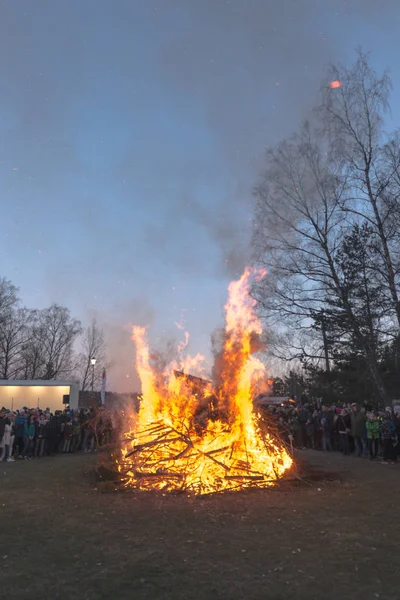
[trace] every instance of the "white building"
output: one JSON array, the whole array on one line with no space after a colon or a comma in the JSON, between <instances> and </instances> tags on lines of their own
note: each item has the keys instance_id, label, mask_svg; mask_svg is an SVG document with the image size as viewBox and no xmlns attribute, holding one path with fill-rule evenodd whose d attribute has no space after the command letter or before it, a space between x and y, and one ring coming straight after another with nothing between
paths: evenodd
<instances>
[{"instance_id":1,"label":"white building","mask_svg":"<svg viewBox=\"0 0 400 600\"><path fill-rule=\"evenodd\" d=\"M67 406L63 402L65 396L69 396L69 406L73 409L77 409L79 400L79 383L71 381L41 380L34 380L30 381L26 380L15 381L11 380L0 380L0 408L4 407L8 409L15 410L25 407L30 408L38 408L44 409L49 408L53 412L56 410L62 410Z\"/></svg>"}]
</instances>

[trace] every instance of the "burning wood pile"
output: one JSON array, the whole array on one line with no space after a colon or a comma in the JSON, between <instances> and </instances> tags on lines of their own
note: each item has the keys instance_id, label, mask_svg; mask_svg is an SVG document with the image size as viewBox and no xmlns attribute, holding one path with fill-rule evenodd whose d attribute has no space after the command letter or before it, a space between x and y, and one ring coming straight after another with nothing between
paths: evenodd
<instances>
[{"instance_id":1,"label":"burning wood pile","mask_svg":"<svg viewBox=\"0 0 400 600\"><path fill-rule=\"evenodd\" d=\"M125 434L118 465L124 486L147 490L184 491L205 494L237 489L272 486L290 468L292 461L285 448L274 435L260 426L258 418L253 412L252 398L257 385L265 379L264 366L253 354L260 349L259 337L262 332L260 323L254 313L254 301L249 294L250 278L259 276L247 268L241 278L229 285L229 299L225 307L226 319L224 343L218 363L218 377L214 384L199 378L184 375L185 371L198 369L204 359L200 355L172 362L162 373L152 364L144 328L134 327L133 336L137 350L137 369L142 385L142 401L138 415L133 415L130 428ZM187 341L179 348L180 356L187 345Z\"/></svg>"}]
</instances>

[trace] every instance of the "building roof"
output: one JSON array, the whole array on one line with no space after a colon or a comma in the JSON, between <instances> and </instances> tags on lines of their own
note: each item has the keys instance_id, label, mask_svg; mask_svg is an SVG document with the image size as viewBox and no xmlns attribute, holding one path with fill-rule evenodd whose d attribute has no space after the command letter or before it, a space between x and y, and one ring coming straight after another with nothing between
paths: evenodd
<instances>
[{"instance_id":1,"label":"building roof","mask_svg":"<svg viewBox=\"0 0 400 600\"><path fill-rule=\"evenodd\" d=\"M75 385L78 385L78 382L74 381L56 380L0 380L0 386L16 386L14 387L23 386L43 386L54 387L56 386L63 387Z\"/></svg>"}]
</instances>

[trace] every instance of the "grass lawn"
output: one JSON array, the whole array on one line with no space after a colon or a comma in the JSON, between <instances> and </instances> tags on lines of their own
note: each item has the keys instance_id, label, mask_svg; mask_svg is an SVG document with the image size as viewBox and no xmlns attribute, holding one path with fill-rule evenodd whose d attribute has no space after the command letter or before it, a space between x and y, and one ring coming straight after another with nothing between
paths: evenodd
<instances>
[{"instance_id":1,"label":"grass lawn","mask_svg":"<svg viewBox=\"0 0 400 600\"><path fill-rule=\"evenodd\" d=\"M302 451L301 459L319 469L341 474L341 482L314 482L310 485L290 486L286 484L277 490L252 491L202 498L172 497L149 494L104 492L90 478L95 456L63 456L1 465L0 494L0 597L5 599L142 600L201 600L223 598L231 600L299 599L400 600L400 527L399 522L400 466L373 464L366 460Z\"/></svg>"}]
</instances>

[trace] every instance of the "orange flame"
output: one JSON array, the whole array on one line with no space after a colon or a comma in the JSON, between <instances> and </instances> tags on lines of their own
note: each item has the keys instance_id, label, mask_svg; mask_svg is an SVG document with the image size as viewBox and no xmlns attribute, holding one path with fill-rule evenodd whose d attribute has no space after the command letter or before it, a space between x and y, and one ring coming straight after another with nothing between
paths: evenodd
<instances>
[{"instance_id":1,"label":"orange flame","mask_svg":"<svg viewBox=\"0 0 400 600\"><path fill-rule=\"evenodd\" d=\"M331 82L330 81L329 87L332 89L336 89L341 87L342 85L341 81L340 80L336 80Z\"/></svg>"},{"instance_id":2,"label":"orange flame","mask_svg":"<svg viewBox=\"0 0 400 600\"><path fill-rule=\"evenodd\" d=\"M273 485L292 464L292 460L281 443L266 431L261 431L257 417L254 413L252 399L257 383L265 380L264 364L253 354L260 349L261 324L254 311L256 302L249 294L251 278L265 277L265 272L256 272L247 267L240 279L229 284L229 297L225 309L226 321L224 346L219 364L218 381L214 383L185 375L189 371L201 371L204 358L200 355L184 358L183 354L188 342L188 334L178 349L178 359L174 361L161 373L151 364L145 329L134 326L133 337L137 352L136 365L142 386L142 400L139 412L125 435L118 466L125 485L142 489L185 490L203 494L232 489L241 489L252 486L264 487Z\"/></svg>"}]
</instances>

